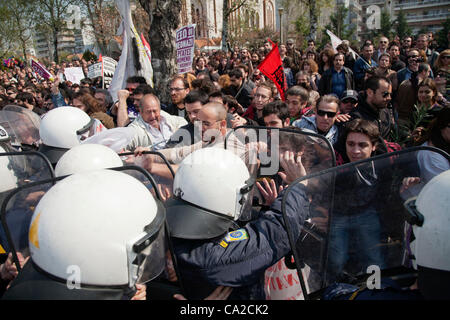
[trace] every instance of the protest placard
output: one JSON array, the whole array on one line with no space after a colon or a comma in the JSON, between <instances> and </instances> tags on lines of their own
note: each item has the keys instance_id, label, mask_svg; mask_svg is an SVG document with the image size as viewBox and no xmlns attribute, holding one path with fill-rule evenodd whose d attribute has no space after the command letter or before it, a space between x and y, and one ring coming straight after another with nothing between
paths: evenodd
<instances>
[{"instance_id":1,"label":"protest placard","mask_svg":"<svg viewBox=\"0 0 450 320\"><path fill-rule=\"evenodd\" d=\"M102 58L103 64L103 74L104 88L108 88L113 78L118 62L115 60L109 57L104 57Z\"/></svg>"},{"instance_id":2,"label":"protest placard","mask_svg":"<svg viewBox=\"0 0 450 320\"><path fill-rule=\"evenodd\" d=\"M70 68L66 68L64 69L64 73L66 80L76 84L80 84L80 81L85 78L85 76L81 67L72 67Z\"/></svg>"},{"instance_id":3,"label":"protest placard","mask_svg":"<svg viewBox=\"0 0 450 320\"><path fill-rule=\"evenodd\" d=\"M178 73L181 74L186 73L192 70L192 64L194 55L195 35L195 29L196 25L194 24L180 28L176 33L177 62L178 69Z\"/></svg>"},{"instance_id":4,"label":"protest placard","mask_svg":"<svg viewBox=\"0 0 450 320\"><path fill-rule=\"evenodd\" d=\"M88 66L88 78L95 79L93 78L101 77L103 76L102 69L102 64L103 63L99 62Z\"/></svg>"},{"instance_id":5,"label":"protest placard","mask_svg":"<svg viewBox=\"0 0 450 320\"><path fill-rule=\"evenodd\" d=\"M38 74L42 77L47 80L48 79L53 80L53 77L45 67L38 62L33 59L31 59L31 66L33 71Z\"/></svg>"}]
</instances>

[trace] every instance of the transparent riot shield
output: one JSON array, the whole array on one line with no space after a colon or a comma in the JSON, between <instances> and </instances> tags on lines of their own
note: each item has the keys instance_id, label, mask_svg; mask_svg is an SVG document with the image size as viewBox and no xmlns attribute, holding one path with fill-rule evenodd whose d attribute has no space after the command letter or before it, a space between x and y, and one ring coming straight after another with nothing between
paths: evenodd
<instances>
[{"instance_id":1,"label":"transparent riot shield","mask_svg":"<svg viewBox=\"0 0 450 320\"><path fill-rule=\"evenodd\" d=\"M32 185L38 181L50 179L55 176L53 169L47 158L39 152L31 151L24 152L14 152L0 153L0 169L1 173L0 186L0 205L1 213L0 244L5 252L12 252L12 247L16 247L18 251L22 252L24 257L28 256L27 245L27 237L28 227L34 208L42 195L48 189L49 185L39 188L32 187L28 188L26 192L16 193L14 191L20 190L26 186Z\"/></svg>"},{"instance_id":2,"label":"transparent riot shield","mask_svg":"<svg viewBox=\"0 0 450 320\"><path fill-rule=\"evenodd\" d=\"M8 247L13 256L14 262L19 272L22 270L22 255L25 260L29 255L29 243L28 234L31 228L30 224L32 215L40 200L51 187L68 176L56 177L40 181L32 182L17 188L10 192L5 199L1 211L2 224L4 229ZM172 245L168 236L169 235L167 223L165 219L165 210L162 204L163 198L159 190L158 185L154 178L145 170L139 166L131 165L118 167L109 169L125 173L135 178L146 186L158 202L158 208L163 211L159 218L164 220L160 230L153 230L150 238L154 238L152 234L157 235L158 245L151 246L142 239L142 243L136 243L136 248L141 250L138 256L142 260L139 269L142 269L142 278L145 282L167 278L166 274L172 274L172 281L170 287L171 292L183 292L175 257L173 253ZM148 261L144 258L157 249L158 261ZM148 226L150 232L155 224L152 224ZM130 199L130 201L139 201L139 199ZM124 208L124 214L126 214L126 208ZM111 196L115 196L112 192ZM152 277L148 277L149 273Z\"/></svg>"},{"instance_id":3,"label":"transparent riot shield","mask_svg":"<svg viewBox=\"0 0 450 320\"><path fill-rule=\"evenodd\" d=\"M286 152L291 152L296 157L300 155L307 174L311 174L335 166L336 163L334 151L329 141L324 136L309 132L305 132L295 129L285 129L265 127L254 127L247 126L236 128L227 135L225 147L232 150L237 147L244 145L246 154L246 164L250 171L255 177L259 185L267 185L264 181L269 182L273 180L278 191L289 183L289 179L296 179L291 176L286 176L286 169L283 165L282 158L286 156ZM254 188L254 200L253 204L256 206L264 204L265 200L259 188Z\"/></svg>"},{"instance_id":4,"label":"transparent riot shield","mask_svg":"<svg viewBox=\"0 0 450 320\"><path fill-rule=\"evenodd\" d=\"M154 151L146 151L141 154L143 155L136 156L131 152L124 153L118 154L124 162L125 167L131 165L139 167L151 173L151 175L155 181L163 200L164 201L171 197L173 188L173 183L175 174L171 166L165 157L161 153ZM152 188L152 185L148 183L144 183L148 188Z\"/></svg>"},{"instance_id":5,"label":"transparent riot shield","mask_svg":"<svg viewBox=\"0 0 450 320\"><path fill-rule=\"evenodd\" d=\"M37 149L40 143L39 126L40 128L40 119L38 115L31 111L22 107L11 105L7 105L0 112L0 124L8 133L11 139L11 143L12 145L26 148Z\"/></svg>"},{"instance_id":6,"label":"transparent riot shield","mask_svg":"<svg viewBox=\"0 0 450 320\"><path fill-rule=\"evenodd\" d=\"M305 176L290 184L283 197L282 206L283 214L294 258L294 264L300 278L305 298L318 298L323 290L335 282L349 283L373 287L381 277L397 276L412 277L413 272L410 268L410 257L408 243L408 231L407 215L403 205L405 199L414 194L406 194L412 190L404 189L402 182L406 177L420 177L425 184L427 180L420 154L426 151L449 162L450 156L439 149L428 147L416 147L332 168ZM418 195L420 188L414 192Z\"/></svg>"}]
</instances>

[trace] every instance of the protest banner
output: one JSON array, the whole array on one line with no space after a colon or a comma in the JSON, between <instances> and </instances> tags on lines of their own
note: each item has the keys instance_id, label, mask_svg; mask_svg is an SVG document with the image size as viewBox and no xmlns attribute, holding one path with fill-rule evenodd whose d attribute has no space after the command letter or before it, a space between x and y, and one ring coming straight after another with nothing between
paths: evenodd
<instances>
[{"instance_id":1,"label":"protest banner","mask_svg":"<svg viewBox=\"0 0 450 320\"><path fill-rule=\"evenodd\" d=\"M118 30L117 31L117 35L123 35L122 49L122 53L112 80L108 84L108 89L112 96L113 100L117 100L117 92L126 87L126 80L132 76L140 76L144 77L149 85L153 87L153 69L139 34L137 32L132 19L130 4L128 0L115 0L116 7L121 17L121 22ZM109 80L105 78L105 84Z\"/></svg>"},{"instance_id":2,"label":"protest banner","mask_svg":"<svg viewBox=\"0 0 450 320\"><path fill-rule=\"evenodd\" d=\"M42 77L47 80L49 79L49 80L53 81L53 77L47 69L42 65L38 62L33 59L31 59L31 67L34 72L38 74Z\"/></svg>"},{"instance_id":3,"label":"protest banner","mask_svg":"<svg viewBox=\"0 0 450 320\"><path fill-rule=\"evenodd\" d=\"M267 77L274 82L280 94L281 100L285 101L285 90L287 90L287 83L282 63L278 47L278 45L274 43L269 39L273 46L273 48L268 54L264 60L259 64L258 69Z\"/></svg>"},{"instance_id":4,"label":"protest banner","mask_svg":"<svg viewBox=\"0 0 450 320\"><path fill-rule=\"evenodd\" d=\"M102 58L103 72L103 76L104 88L108 88L112 81L118 62L113 59L113 58L108 57L104 57Z\"/></svg>"},{"instance_id":5,"label":"protest banner","mask_svg":"<svg viewBox=\"0 0 450 320\"><path fill-rule=\"evenodd\" d=\"M95 79L93 78L101 77L103 76L102 69L102 64L103 63L99 62L88 66L88 78Z\"/></svg>"},{"instance_id":6,"label":"protest banner","mask_svg":"<svg viewBox=\"0 0 450 320\"><path fill-rule=\"evenodd\" d=\"M343 41L333 33L329 30L327 28L326 32L329 36L332 43L333 48L337 53L337 46L340 45ZM354 59L357 59L359 56L354 50L349 47L349 51L352 55Z\"/></svg>"},{"instance_id":7,"label":"protest banner","mask_svg":"<svg viewBox=\"0 0 450 320\"><path fill-rule=\"evenodd\" d=\"M177 59L178 73L183 74L188 72L192 70L192 64L194 55L195 37L195 29L196 25L194 24L183 27L176 31L176 37Z\"/></svg>"},{"instance_id":8,"label":"protest banner","mask_svg":"<svg viewBox=\"0 0 450 320\"><path fill-rule=\"evenodd\" d=\"M81 67L72 67L68 68L65 68L64 71L64 75L67 81L69 81L76 84L80 84L80 81L85 78L85 76Z\"/></svg>"}]
</instances>

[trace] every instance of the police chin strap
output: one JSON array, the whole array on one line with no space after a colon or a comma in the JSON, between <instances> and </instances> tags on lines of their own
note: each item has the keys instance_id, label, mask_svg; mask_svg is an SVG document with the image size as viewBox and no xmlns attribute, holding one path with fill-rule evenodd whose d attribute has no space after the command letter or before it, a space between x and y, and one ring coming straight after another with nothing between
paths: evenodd
<instances>
[{"instance_id":1,"label":"police chin strap","mask_svg":"<svg viewBox=\"0 0 450 320\"><path fill-rule=\"evenodd\" d=\"M95 119L94 118L90 118L90 121L82 128L76 131L77 136L78 135L81 135L86 132L91 128L95 121Z\"/></svg>"},{"instance_id":2,"label":"police chin strap","mask_svg":"<svg viewBox=\"0 0 450 320\"><path fill-rule=\"evenodd\" d=\"M405 207L407 211L406 218L407 222L411 225L416 225L420 227L423 226L424 220L424 216L417 210L416 203L417 197L413 197L404 202L404 207Z\"/></svg>"}]
</instances>

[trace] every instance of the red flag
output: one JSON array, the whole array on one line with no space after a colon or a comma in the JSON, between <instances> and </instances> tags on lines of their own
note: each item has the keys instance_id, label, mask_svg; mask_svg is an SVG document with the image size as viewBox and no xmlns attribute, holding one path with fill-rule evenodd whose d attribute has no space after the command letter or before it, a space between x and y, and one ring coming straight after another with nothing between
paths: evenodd
<instances>
[{"instance_id":1,"label":"red flag","mask_svg":"<svg viewBox=\"0 0 450 320\"><path fill-rule=\"evenodd\" d=\"M261 63L259 64L258 69L267 77L274 82L280 94L282 100L285 101L284 93L287 88L287 84L285 75L280 55L278 45L274 43L269 39L273 46L273 48Z\"/></svg>"},{"instance_id":2,"label":"red flag","mask_svg":"<svg viewBox=\"0 0 450 320\"><path fill-rule=\"evenodd\" d=\"M98 60L98 62L102 62L102 54L100 54Z\"/></svg>"}]
</instances>

